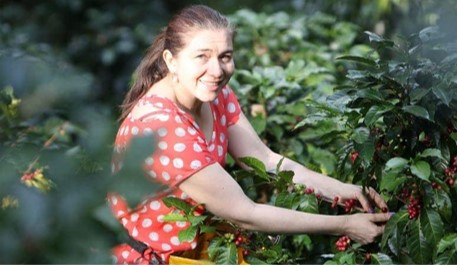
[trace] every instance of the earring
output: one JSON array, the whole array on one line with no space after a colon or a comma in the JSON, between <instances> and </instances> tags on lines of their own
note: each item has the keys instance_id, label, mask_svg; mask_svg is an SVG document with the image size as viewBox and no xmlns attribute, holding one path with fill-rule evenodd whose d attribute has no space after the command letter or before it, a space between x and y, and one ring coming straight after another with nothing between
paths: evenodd
<instances>
[{"instance_id":1,"label":"earring","mask_svg":"<svg viewBox=\"0 0 457 265\"><path fill-rule=\"evenodd\" d=\"M172 81L175 83L179 83L179 80L177 74L174 72L170 73L172 74Z\"/></svg>"}]
</instances>

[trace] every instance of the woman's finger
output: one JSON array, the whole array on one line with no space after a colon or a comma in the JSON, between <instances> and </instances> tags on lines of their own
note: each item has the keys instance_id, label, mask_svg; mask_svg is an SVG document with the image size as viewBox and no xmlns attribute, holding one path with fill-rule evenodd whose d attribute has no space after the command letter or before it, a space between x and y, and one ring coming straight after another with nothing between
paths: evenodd
<instances>
[{"instance_id":1,"label":"woman's finger","mask_svg":"<svg viewBox=\"0 0 457 265\"><path fill-rule=\"evenodd\" d=\"M369 187L368 190L366 188L367 197L371 199L377 207L383 211L388 211L388 208L386 203L384 200L373 188Z\"/></svg>"}]
</instances>

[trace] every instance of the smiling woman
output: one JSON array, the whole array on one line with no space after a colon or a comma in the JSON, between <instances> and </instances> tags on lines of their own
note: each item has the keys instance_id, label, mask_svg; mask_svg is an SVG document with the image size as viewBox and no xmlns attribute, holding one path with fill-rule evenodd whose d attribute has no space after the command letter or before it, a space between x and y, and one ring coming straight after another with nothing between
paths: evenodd
<instances>
[{"instance_id":1,"label":"smiling woman","mask_svg":"<svg viewBox=\"0 0 457 265\"><path fill-rule=\"evenodd\" d=\"M189 241L180 241L177 234L190 226L190 222L169 222L164 220L164 216L175 211L164 203L163 199L169 197L181 198L192 205L198 205L196 215L206 210L244 229L274 233L311 233L345 235L362 244L370 243L383 232L383 224L391 216L386 213L372 214L373 207L386 208L386 204L373 189L363 191L361 187L342 183L337 180L312 171L297 163L271 151L260 139L242 112L236 95L227 85L234 71L233 52L234 31L227 19L218 12L206 6L195 5L186 8L172 18L169 24L155 40L137 70L137 77L123 103L120 128L116 137L113 164L114 173L122 168L122 157L134 137L143 136L154 138L156 145L151 147L151 152L143 162L145 173L153 180L169 186L167 191L144 201L133 210L129 209L125 200L119 194L111 193L108 197L113 213L127 230L133 241L115 247L114 254L118 263L168 263L171 255L178 256L197 247L199 242L197 236ZM270 169L275 169L282 160L281 169L294 171L294 181L313 188L323 199L330 200L337 198L339 203L358 201L363 209L368 213L343 216L329 216L305 213L253 202L224 168L227 152L243 167L247 167L238 160L243 157L254 157L260 160ZM237 207L225 207L230 204Z\"/></svg>"}]
</instances>

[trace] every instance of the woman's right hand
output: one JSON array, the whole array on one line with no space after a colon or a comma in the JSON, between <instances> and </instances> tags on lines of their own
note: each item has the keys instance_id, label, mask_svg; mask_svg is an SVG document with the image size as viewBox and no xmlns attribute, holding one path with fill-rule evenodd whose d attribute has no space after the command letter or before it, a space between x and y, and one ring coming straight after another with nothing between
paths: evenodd
<instances>
[{"instance_id":1,"label":"woman's right hand","mask_svg":"<svg viewBox=\"0 0 457 265\"><path fill-rule=\"evenodd\" d=\"M384 232L384 228L385 224L391 217L391 213L359 213L357 214L347 215L343 227L342 234L349 236L353 240L357 242L362 244L366 244L374 242L378 236Z\"/></svg>"}]
</instances>

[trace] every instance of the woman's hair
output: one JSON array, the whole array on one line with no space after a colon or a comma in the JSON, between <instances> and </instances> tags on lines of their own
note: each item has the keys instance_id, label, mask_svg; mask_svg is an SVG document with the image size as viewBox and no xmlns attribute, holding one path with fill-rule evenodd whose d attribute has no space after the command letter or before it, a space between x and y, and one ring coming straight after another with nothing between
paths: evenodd
<instances>
[{"instance_id":1,"label":"woman's hair","mask_svg":"<svg viewBox=\"0 0 457 265\"><path fill-rule=\"evenodd\" d=\"M224 29L229 31L233 39L236 32L229 22L228 19L217 11L204 5L192 5L185 8L172 17L167 27L163 29L155 38L152 44L148 49L146 54L137 68L135 72L134 82L127 94L121 106L121 113L120 120L124 120L140 98L145 95L149 88L154 84L165 77L168 73L168 69L162 56L164 50L168 50L175 55L179 53L186 44L185 41L185 35L194 30L203 30L207 29L211 30Z\"/></svg>"}]
</instances>

